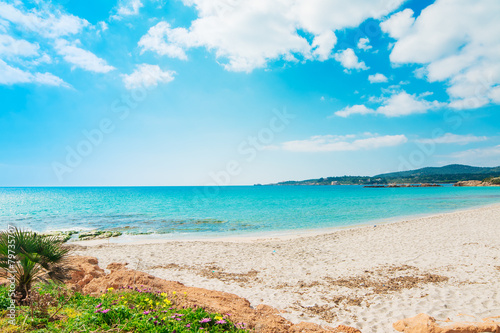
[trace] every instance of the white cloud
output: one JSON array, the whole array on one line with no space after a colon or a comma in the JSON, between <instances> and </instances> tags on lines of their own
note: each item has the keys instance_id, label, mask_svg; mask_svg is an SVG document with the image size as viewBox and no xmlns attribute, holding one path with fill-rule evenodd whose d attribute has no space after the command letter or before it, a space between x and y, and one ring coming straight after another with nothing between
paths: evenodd
<instances>
[{"instance_id":1,"label":"white cloud","mask_svg":"<svg viewBox=\"0 0 500 333\"><path fill-rule=\"evenodd\" d=\"M59 86L69 87L70 86L58 77L50 73L31 73L11 66L6 63L0 59L0 84L7 85L19 84L26 83L37 83L46 85Z\"/></svg>"},{"instance_id":2,"label":"white cloud","mask_svg":"<svg viewBox=\"0 0 500 333\"><path fill-rule=\"evenodd\" d=\"M73 15L64 14L56 9L48 10L48 6L41 10L34 9L29 11L23 11L10 4L0 1L0 17L15 24L49 38L55 38L78 33L86 26L89 24L86 20L80 18Z\"/></svg>"},{"instance_id":3,"label":"white cloud","mask_svg":"<svg viewBox=\"0 0 500 333\"><path fill-rule=\"evenodd\" d=\"M0 18L0 32L7 32L7 28L9 24L9 22Z\"/></svg>"},{"instance_id":4,"label":"white cloud","mask_svg":"<svg viewBox=\"0 0 500 333\"><path fill-rule=\"evenodd\" d=\"M354 50L350 48L349 48L339 52L334 55L335 60L336 60L341 63L341 64L346 70L353 69L364 70L368 69L368 68L363 61L359 62L358 58L354 52Z\"/></svg>"},{"instance_id":5,"label":"white cloud","mask_svg":"<svg viewBox=\"0 0 500 333\"><path fill-rule=\"evenodd\" d=\"M451 154L447 156L458 162L466 164L481 165L491 165L498 166L498 162L500 155L500 145L495 146L475 149L471 149Z\"/></svg>"},{"instance_id":6,"label":"white cloud","mask_svg":"<svg viewBox=\"0 0 500 333\"><path fill-rule=\"evenodd\" d=\"M148 88L157 86L159 82L160 83L167 83L173 81L175 73L174 71L162 71L160 67L156 65L142 64L136 66L136 70L132 74L128 75L122 75L124 84L127 89L134 89L142 87Z\"/></svg>"},{"instance_id":7,"label":"white cloud","mask_svg":"<svg viewBox=\"0 0 500 333\"><path fill-rule=\"evenodd\" d=\"M332 135L314 136L306 140L287 141L281 144L280 149L295 152L322 152L345 151L370 150L385 147L397 146L405 143L408 141L405 135L396 135L374 136L368 133L368 137L365 136L361 138L355 135L341 136Z\"/></svg>"},{"instance_id":8,"label":"white cloud","mask_svg":"<svg viewBox=\"0 0 500 333\"><path fill-rule=\"evenodd\" d=\"M298 59L323 61L331 57L331 51L336 42L335 31L347 28L356 27L368 18L381 18L399 7L405 0L355 0L347 2L339 0L293 0L289 1L277 0L232 1L224 0L183 0L185 5L195 7L198 12L198 18L192 21L189 28L170 28L166 22L159 23L142 38L139 45L143 51L153 51L163 55L186 59L185 51L194 47L203 47L214 52L219 61L227 70L249 72L256 68L265 68L268 62L281 59L291 61ZM303 31L313 36L314 41L310 42L297 31Z\"/></svg>"},{"instance_id":9,"label":"white cloud","mask_svg":"<svg viewBox=\"0 0 500 333\"><path fill-rule=\"evenodd\" d=\"M350 116L354 114L358 114L363 115L369 114L376 113L376 111L372 109L368 108L364 105L354 105L353 107L349 106L339 111L335 112L335 115L338 116L345 118Z\"/></svg>"},{"instance_id":10,"label":"white cloud","mask_svg":"<svg viewBox=\"0 0 500 333\"><path fill-rule=\"evenodd\" d=\"M431 102L426 100L421 96L411 95L404 91L394 93L389 97L371 98L372 101L382 103L376 110L369 108L364 105L359 105L349 106L341 110L334 113L334 115L342 117L347 117L354 114L359 114L363 115L370 114L382 114L388 117L395 117L404 116L412 114L426 113L429 110L436 109L445 105L436 101Z\"/></svg>"},{"instance_id":11,"label":"white cloud","mask_svg":"<svg viewBox=\"0 0 500 333\"><path fill-rule=\"evenodd\" d=\"M42 55L36 58L27 60L25 59L21 60L20 58L16 59L16 62L26 67L30 67L37 66L44 63L48 64L52 63L52 59L48 54L44 53Z\"/></svg>"},{"instance_id":12,"label":"white cloud","mask_svg":"<svg viewBox=\"0 0 500 333\"><path fill-rule=\"evenodd\" d=\"M432 139L420 139L415 141L423 143L447 144L454 144L465 145L471 143L480 142L488 140L488 137L484 136L480 136L480 137L472 135L458 135L450 133L447 133L442 136Z\"/></svg>"},{"instance_id":13,"label":"white cloud","mask_svg":"<svg viewBox=\"0 0 500 333\"><path fill-rule=\"evenodd\" d=\"M393 15L388 19L380 24L381 29L392 37L398 39L407 34L416 19L413 16L414 12L410 9L406 9Z\"/></svg>"},{"instance_id":14,"label":"white cloud","mask_svg":"<svg viewBox=\"0 0 500 333\"><path fill-rule=\"evenodd\" d=\"M106 61L98 57L94 54L89 51L80 48L72 44L67 41L62 39L55 40L55 48L58 54L63 55L64 60L78 67L89 71L101 73L106 73L110 71L116 69L112 66L108 65Z\"/></svg>"},{"instance_id":15,"label":"white cloud","mask_svg":"<svg viewBox=\"0 0 500 333\"><path fill-rule=\"evenodd\" d=\"M332 50L337 42L337 39L334 33L330 29L324 33L316 36L313 41L312 46L314 48L313 53L314 56L317 56L318 60L323 61L329 59L331 55Z\"/></svg>"},{"instance_id":16,"label":"white cloud","mask_svg":"<svg viewBox=\"0 0 500 333\"><path fill-rule=\"evenodd\" d=\"M370 83L379 83L388 82L388 78L384 75L380 73L376 73L378 74L370 75L369 74L368 79Z\"/></svg>"},{"instance_id":17,"label":"white cloud","mask_svg":"<svg viewBox=\"0 0 500 333\"><path fill-rule=\"evenodd\" d=\"M498 104L500 104L500 86L496 86L489 91L488 96L492 101Z\"/></svg>"},{"instance_id":18,"label":"white cloud","mask_svg":"<svg viewBox=\"0 0 500 333\"><path fill-rule=\"evenodd\" d=\"M138 14L140 9L144 6L141 0L121 0L118 5L118 7L116 11L116 14L111 16L111 18L118 20L126 16L131 16L136 15Z\"/></svg>"},{"instance_id":19,"label":"white cloud","mask_svg":"<svg viewBox=\"0 0 500 333\"><path fill-rule=\"evenodd\" d=\"M436 101L430 102L421 98L419 98L415 95L411 95L403 91L393 95L384 101L383 105L377 109L377 113L383 114L389 117L393 117L404 116L412 114L425 113L430 109L434 109L442 106L442 104Z\"/></svg>"},{"instance_id":20,"label":"white cloud","mask_svg":"<svg viewBox=\"0 0 500 333\"><path fill-rule=\"evenodd\" d=\"M101 22L98 22L99 27L100 26L102 32L106 31L107 29L108 31L108 24L104 21L99 21Z\"/></svg>"},{"instance_id":21,"label":"white cloud","mask_svg":"<svg viewBox=\"0 0 500 333\"><path fill-rule=\"evenodd\" d=\"M60 78L50 73L46 72L47 73L35 73L34 76L33 82L48 85L69 87L71 87Z\"/></svg>"},{"instance_id":22,"label":"white cloud","mask_svg":"<svg viewBox=\"0 0 500 333\"><path fill-rule=\"evenodd\" d=\"M164 40L164 36L168 36L173 34L172 30L167 22L161 22L156 25L150 28L147 34L142 37L139 42L138 45L142 48L141 53L143 53L146 51L152 51L157 53L160 55L165 55L174 58L185 60L188 59L182 47Z\"/></svg>"},{"instance_id":23,"label":"white cloud","mask_svg":"<svg viewBox=\"0 0 500 333\"><path fill-rule=\"evenodd\" d=\"M417 18L413 19L413 12L407 10L393 15L385 22L381 23L382 29L390 34L393 38L397 39L390 56L391 61L396 64L413 63L424 65L419 73L425 76L430 82L439 81L445 81L449 86L447 91L451 98L450 106L456 108L476 108L492 102L500 103L493 91L500 83L500 20L498 19L500 11L500 2L496 0L479 0L475 1L459 0L438 0L425 8Z\"/></svg>"},{"instance_id":24,"label":"white cloud","mask_svg":"<svg viewBox=\"0 0 500 333\"><path fill-rule=\"evenodd\" d=\"M10 85L18 83L27 83L32 82L33 78L32 74L24 71L20 69L10 66L2 60L0 58L0 84Z\"/></svg>"},{"instance_id":25,"label":"white cloud","mask_svg":"<svg viewBox=\"0 0 500 333\"><path fill-rule=\"evenodd\" d=\"M39 45L31 43L25 40L21 40L15 39L8 35L0 35L0 54L8 57L13 56L21 56L25 57L30 56L34 56L38 55Z\"/></svg>"},{"instance_id":26,"label":"white cloud","mask_svg":"<svg viewBox=\"0 0 500 333\"><path fill-rule=\"evenodd\" d=\"M369 43L369 39L367 38L360 38L357 45L358 48L366 51L372 48L371 44L370 46Z\"/></svg>"}]
</instances>

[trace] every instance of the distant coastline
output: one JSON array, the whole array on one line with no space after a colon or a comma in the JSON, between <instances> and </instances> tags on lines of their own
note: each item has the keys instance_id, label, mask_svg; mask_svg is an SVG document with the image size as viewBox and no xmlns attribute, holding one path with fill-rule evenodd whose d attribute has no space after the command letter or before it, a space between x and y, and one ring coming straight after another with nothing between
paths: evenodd
<instances>
[{"instance_id":1,"label":"distant coastline","mask_svg":"<svg viewBox=\"0 0 500 333\"><path fill-rule=\"evenodd\" d=\"M330 177L297 181L285 181L268 185L286 186L293 185L363 185L371 187L440 187L435 184L463 184L457 186L495 186L500 184L500 166L496 167L479 167L455 164L439 167L430 167L407 171L388 173L371 176L346 176Z\"/></svg>"}]
</instances>

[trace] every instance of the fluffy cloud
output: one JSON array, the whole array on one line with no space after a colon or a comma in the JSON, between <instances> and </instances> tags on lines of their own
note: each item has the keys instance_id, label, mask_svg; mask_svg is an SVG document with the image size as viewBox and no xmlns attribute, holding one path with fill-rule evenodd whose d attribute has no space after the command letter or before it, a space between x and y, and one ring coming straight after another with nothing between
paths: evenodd
<instances>
[{"instance_id":1,"label":"fluffy cloud","mask_svg":"<svg viewBox=\"0 0 500 333\"><path fill-rule=\"evenodd\" d=\"M64 60L78 67L89 71L101 73L106 73L110 71L116 69L112 66L108 65L106 61L98 57L94 54L89 51L80 48L74 45L63 39L59 39L55 41L55 48L58 53L63 56Z\"/></svg>"},{"instance_id":2,"label":"fluffy cloud","mask_svg":"<svg viewBox=\"0 0 500 333\"><path fill-rule=\"evenodd\" d=\"M8 35L0 35L0 54L8 57L13 56L34 56L38 55L39 45L31 43L25 40L18 40Z\"/></svg>"},{"instance_id":3,"label":"fluffy cloud","mask_svg":"<svg viewBox=\"0 0 500 333\"><path fill-rule=\"evenodd\" d=\"M491 165L498 166L498 159L500 156L500 145L496 146L465 150L467 151L457 152L447 156L457 162L466 164L479 165Z\"/></svg>"},{"instance_id":4,"label":"fluffy cloud","mask_svg":"<svg viewBox=\"0 0 500 333\"><path fill-rule=\"evenodd\" d=\"M166 22L160 22L143 37L139 45L143 51L154 51L161 55L186 59L185 50L195 47L202 47L214 51L217 58L224 61L223 66L228 70L249 72L256 68L265 67L269 61L281 59L293 60L299 57L307 60L314 59L322 61L332 57L332 50L336 43L335 30L356 27L368 18L381 18L399 7L405 0L354 0L346 3L340 0L261 0L245 1L223 0L183 0L185 5L195 7L198 12L198 18L192 21L189 28L170 28ZM311 43L298 31L303 31L314 36ZM344 62L353 59L348 50ZM361 63L356 62L351 64L362 70Z\"/></svg>"},{"instance_id":5,"label":"fluffy cloud","mask_svg":"<svg viewBox=\"0 0 500 333\"><path fill-rule=\"evenodd\" d=\"M57 8L49 3L37 3L38 7L27 10L21 2L15 1L11 5L0 0L0 22L7 22L12 23L12 27L9 25L5 32L14 29L21 31L31 31L48 40L53 45L56 52L66 61L76 66L91 71L105 73L115 68L108 65L105 60L99 58L92 53L75 46L79 41L71 43L60 37L74 35L90 24L85 20L73 15L63 13ZM32 67L44 63L51 63L51 59L44 51L40 52L38 44L16 39L9 35L2 35L0 37L0 53L4 60L15 57L16 63L25 67ZM6 75L2 80L2 84L26 83L31 82L48 85L61 86L68 86L64 81L50 73L29 72L19 68L13 67L4 62L2 62L2 72ZM23 57L38 57L35 59L20 59ZM101 24L102 30L106 28L106 24ZM14 77L16 73L18 77Z\"/></svg>"},{"instance_id":6,"label":"fluffy cloud","mask_svg":"<svg viewBox=\"0 0 500 333\"><path fill-rule=\"evenodd\" d=\"M102 21L101 21L99 22L98 23L98 24L100 28L101 31L103 32L107 30L108 30L108 24L106 22Z\"/></svg>"},{"instance_id":7,"label":"fluffy cloud","mask_svg":"<svg viewBox=\"0 0 500 333\"><path fill-rule=\"evenodd\" d=\"M38 10L33 9L28 12L22 11L10 4L0 1L0 17L24 28L40 34L45 37L54 38L78 33L86 26L89 24L86 20L80 18L73 15L64 14L57 10L50 10L46 9Z\"/></svg>"},{"instance_id":8,"label":"fluffy cloud","mask_svg":"<svg viewBox=\"0 0 500 333\"><path fill-rule=\"evenodd\" d=\"M369 43L369 38L360 38L357 45L358 48L366 51L372 48L372 46L367 44Z\"/></svg>"},{"instance_id":9,"label":"fluffy cloud","mask_svg":"<svg viewBox=\"0 0 500 333\"><path fill-rule=\"evenodd\" d=\"M150 28L147 34L143 36L140 40L138 44L141 48L141 53L144 53L146 51L152 51L158 53L159 55L186 60L187 57L182 47L181 47L176 44L170 43L164 40L164 36L172 36L174 33L170 26L167 22L161 22L156 25ZM183 30L175 30L177 33Z\"/></svg>"},{"instance_id":10,"label":"fluffy cloud","mask_svg":"<svg viewBox=\"0 0 500 333\"><path fill-rule=\"evenodd\" d=\"M430 102L421 98L419 98L415 95L411 95L403 91L393 95L383 102L383 105L377 109L377 113L385 115L389 117L395 117L402 116L419 113L426 113L430 109L434 109L443 105L436 101Z\"/></svg>"},{"instance_id":11,"label":"fluffy cloud","mask_svg":"<svg viewBox=\"0 0 500 333\"><path fill-rule=\"evenodd\" d=\"M128 75L122 75L123 81L127 89L134 89L142 87L148 88L157 86L159 82L160 83L167 83L173 81L175 72L173 71L162 71L160 67L156 65L142 64L136 66L136 70L132 74Z\"/></svg>"},{"instance_id":12,"label":"fluffy cloud","mask_svg":"<svg viewBox=\"0 0 500 333\"><path fill-rule=\"evenodd\" d=\"M413 16L414 12L410 9L406 9L393 15L388 19L380 24L381 30L389 34L393 38L398 39L406 35L410 30L415 20Z\"/></svg>"},{"instance_id":13,"label":"fluffy cloud","mask_svg":"<svg viewBox=\"0 0 500 333\"><path fill-rule=\"evenodd\" d=\"M497 16L500 11L500 2L496 0L480 0L476 1L458 0L438 0L431 5L425 8L415 20L412 10L407 9L393 15L386 21L381 24L381 29L397 40L389 58L395 64L414 63L423 65L419 73L424 74L429 81L446 81L449 86L447 91L451 98L450 106L456 108L476 108L492 102L500 103L496 90L500 81L500 21Z\"/></svg>"},{"instance_id":14,"label":"fluffy cloud","mask_svg":"<svg viewBox=\"0 0 500 333\"><path fill-rule=\"evenodd\" d=\"M352 106L349 106L339 111L335 112L335 115L341 117L345 118L350 116L354 114L358 114L362 115L376 113L376 111L372 109L368 108L364 105L356 105Z\"/></svg>"},{"instance_id":15,"label":"fluffy cloud","mask_svg":"<svg viewBox=\"0 0 500 333\"><path fill-rule=\"evenodd\" d=\"M116 14L111 16L111 18L118 20L119 20L123 17L128 16L138 15L140 9L144 6L142 2L139 0L123 0L119 2L118 7L116 10Z\"/></svg>"},{"instance_id":16,"label":"fluffy cloud","mask_svg":"<svg viewBox=\"0 0 500 333\"><path fill-rule=\"evenodd\" d=\"M7 30L7 28L9 24L9 22L4 20L0 18L0 32L6 32Z\"/></svg>"},{"instance_id":17,"label":"fluffy cloud","mask_svg":"<svg viewBox=\"0 0 500 333\"><path fill-rule=\"evenodd\" d=\"M0 59L0 84L9 85L17 84L22 83L36 83L46 85L59 86L70 87L63 80L56 76L50 73L35 73L33 74L11 66L6 63Z\"/></svg>"},{"instance_id":18,"label":"fluffy cloud","mask_svg":"<svg viewBox=\"0 0 500 333\"><path fill-rule=\"evenodd\" d=\"M431 139L420 139L416 142L426 143L445 144L454 144L465 145L471 143L480 142L488 140L488 137L484 136L480 136L480 137L472 135L458 135L450 133L447 133L442 136L437 138Z\"/></svg>"},{"instance_id":19,"label":"fluffy cloud","mask_svg":"<svg viewBox=\"0 0 500 333\"><path fill-rule=\"evenodd\" d=\"M426 113L429 110L436 109L445 105L436 101L430 102L422 98L422 96L411 95L404 91L392 95L389 97L384 97L380 99L381 105L376 109L367 108L365 105L359 105L349 106L341 110L334 113L334 115L346 118L354 114L359 114L363 115L368 114L382 114L388 117L395 117L404 116L412 114Z\"/></svg>"},{"instance_id":20,"label":"fluffy cloud","mask_svg":"<svg viewBox=\"0 0 500 333\"><path fill-rule=\"evenodd\" d=\"M50 73L46 72L47 73L36 73L32 76L34 77L33 82L46 85L58 86L71 87L60 78Z\"/></svg>"},{"instance_id":21,"label":"fluffy cloud","mask_svg":"<svg viewBox=\"0 0 500 333\"><path fill-rule=\"evenodd\" d=\"M353 49L348 48L335 54L334 56L335 60L336 60L341 63L342 66L347 70L351 69L364 70L368 69L368 68L363 61L358 61L358 58L355 53Z\"/></svg>"},{"instance_id":22,"label":"fluffy cloud","mask_svg":"<svg viewBox=\"0 0 500 333\"><path fill-rule=\"evenodd\" d=\"M337 41L335 34L330 30L329 30L324 33L316 36L313 41L312 45L313 51L313 55L317 57L321 61L329 59L332 51Z\"/></svg>"},{"instance_id":23,"label":"fluffy cloud","mask_svg":"<svg viewBox=\"0 0 500 333\"><path fill-rule=\"evenodd\" d=\"M368 79L370 83L379 83L388 82L388 78L384 75L380 73L376 73L378 74L370 75L369 74Z\"/></svg>"},{"instance_id":24,"label":"fluffy cloud","mask_svg":"<svg viewBox=\"0 0 500 333\"><path fill-rule=\"evenodd\" d=\"M280 148L283 150L295 152L323 152L346 151L367 150L400 145L405 143L408 141L405 135L387 135L383 136L373 135L368 133L360 138L356 135L338 136L334 135L314 136L306 140L300 140L285 142L281 144Z\"/></svg>"}]
</instances>

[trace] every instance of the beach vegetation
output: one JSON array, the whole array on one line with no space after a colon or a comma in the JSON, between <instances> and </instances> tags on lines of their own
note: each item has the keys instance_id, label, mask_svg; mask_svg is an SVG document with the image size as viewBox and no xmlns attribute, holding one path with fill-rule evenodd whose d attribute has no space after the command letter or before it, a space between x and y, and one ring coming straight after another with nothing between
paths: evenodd
<instances>
[{"instance_id":1,"label":"beach vegetation","mask_svg":"<svg viewBox=\"0 0 500 333\"><path fill-rule=\"evenodd\" d=\"M36 285L27 304L18 307L14 325L9 324L6 316L8 300L6 292L7 286L0 286L0 332L7 332L147 332L161 333L166 332L248 332L244 323L232 323L231 314L210 313L200 306L187 307L182 305L188 295L176 293L172 291L156 291L131 287L114 289L110 288L98 296L87 295L69 290L66 286L53 283Z\"/></svg>"},{"instance_id":2,"label":"beach vegetation","mask_svg":"<svg viewBox=\"0 0 500 333\"><path fill-rule=\"evenodd\" d=\"M490 177L485 179L482 181L486 182L496 185L500 185L500 177Z\"/></svg>"},{"instance_id":3,"label":"beach vegetation","mask_svg":"<svg viewBox=\"0 0 500 333\"><path fill-rule=\"evenodd\" d=\"M6 278L12 278L15 285L15 293L14 298L18 304L26 302L33 284L37 281L42 281L46 282L50 280L57 282L62 282L66 275L66 271L62 266L69 252L69 248L66 247L63 240L56 236L43 236L32 231L22 230L17 228L13 228L6 231L0 232L0 276Z\"/></svg>"}]
</instances>

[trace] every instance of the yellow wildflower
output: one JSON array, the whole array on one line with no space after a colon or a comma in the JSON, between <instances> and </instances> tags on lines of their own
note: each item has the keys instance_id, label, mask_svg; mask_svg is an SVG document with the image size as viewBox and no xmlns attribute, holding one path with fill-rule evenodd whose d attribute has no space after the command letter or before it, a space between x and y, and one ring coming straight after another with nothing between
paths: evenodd
<instances>
[{"instance_id":1,"label":"yellow wildflower","mask_svg":"<svg viewBox=\"0 0 500 333\"><path fill-rule=\"evenodd\" d=\"M66 310L66 313L69 318L73 318L77 317L78 313L73 309L70 309Z\"/></svg>"}]
</instances>

